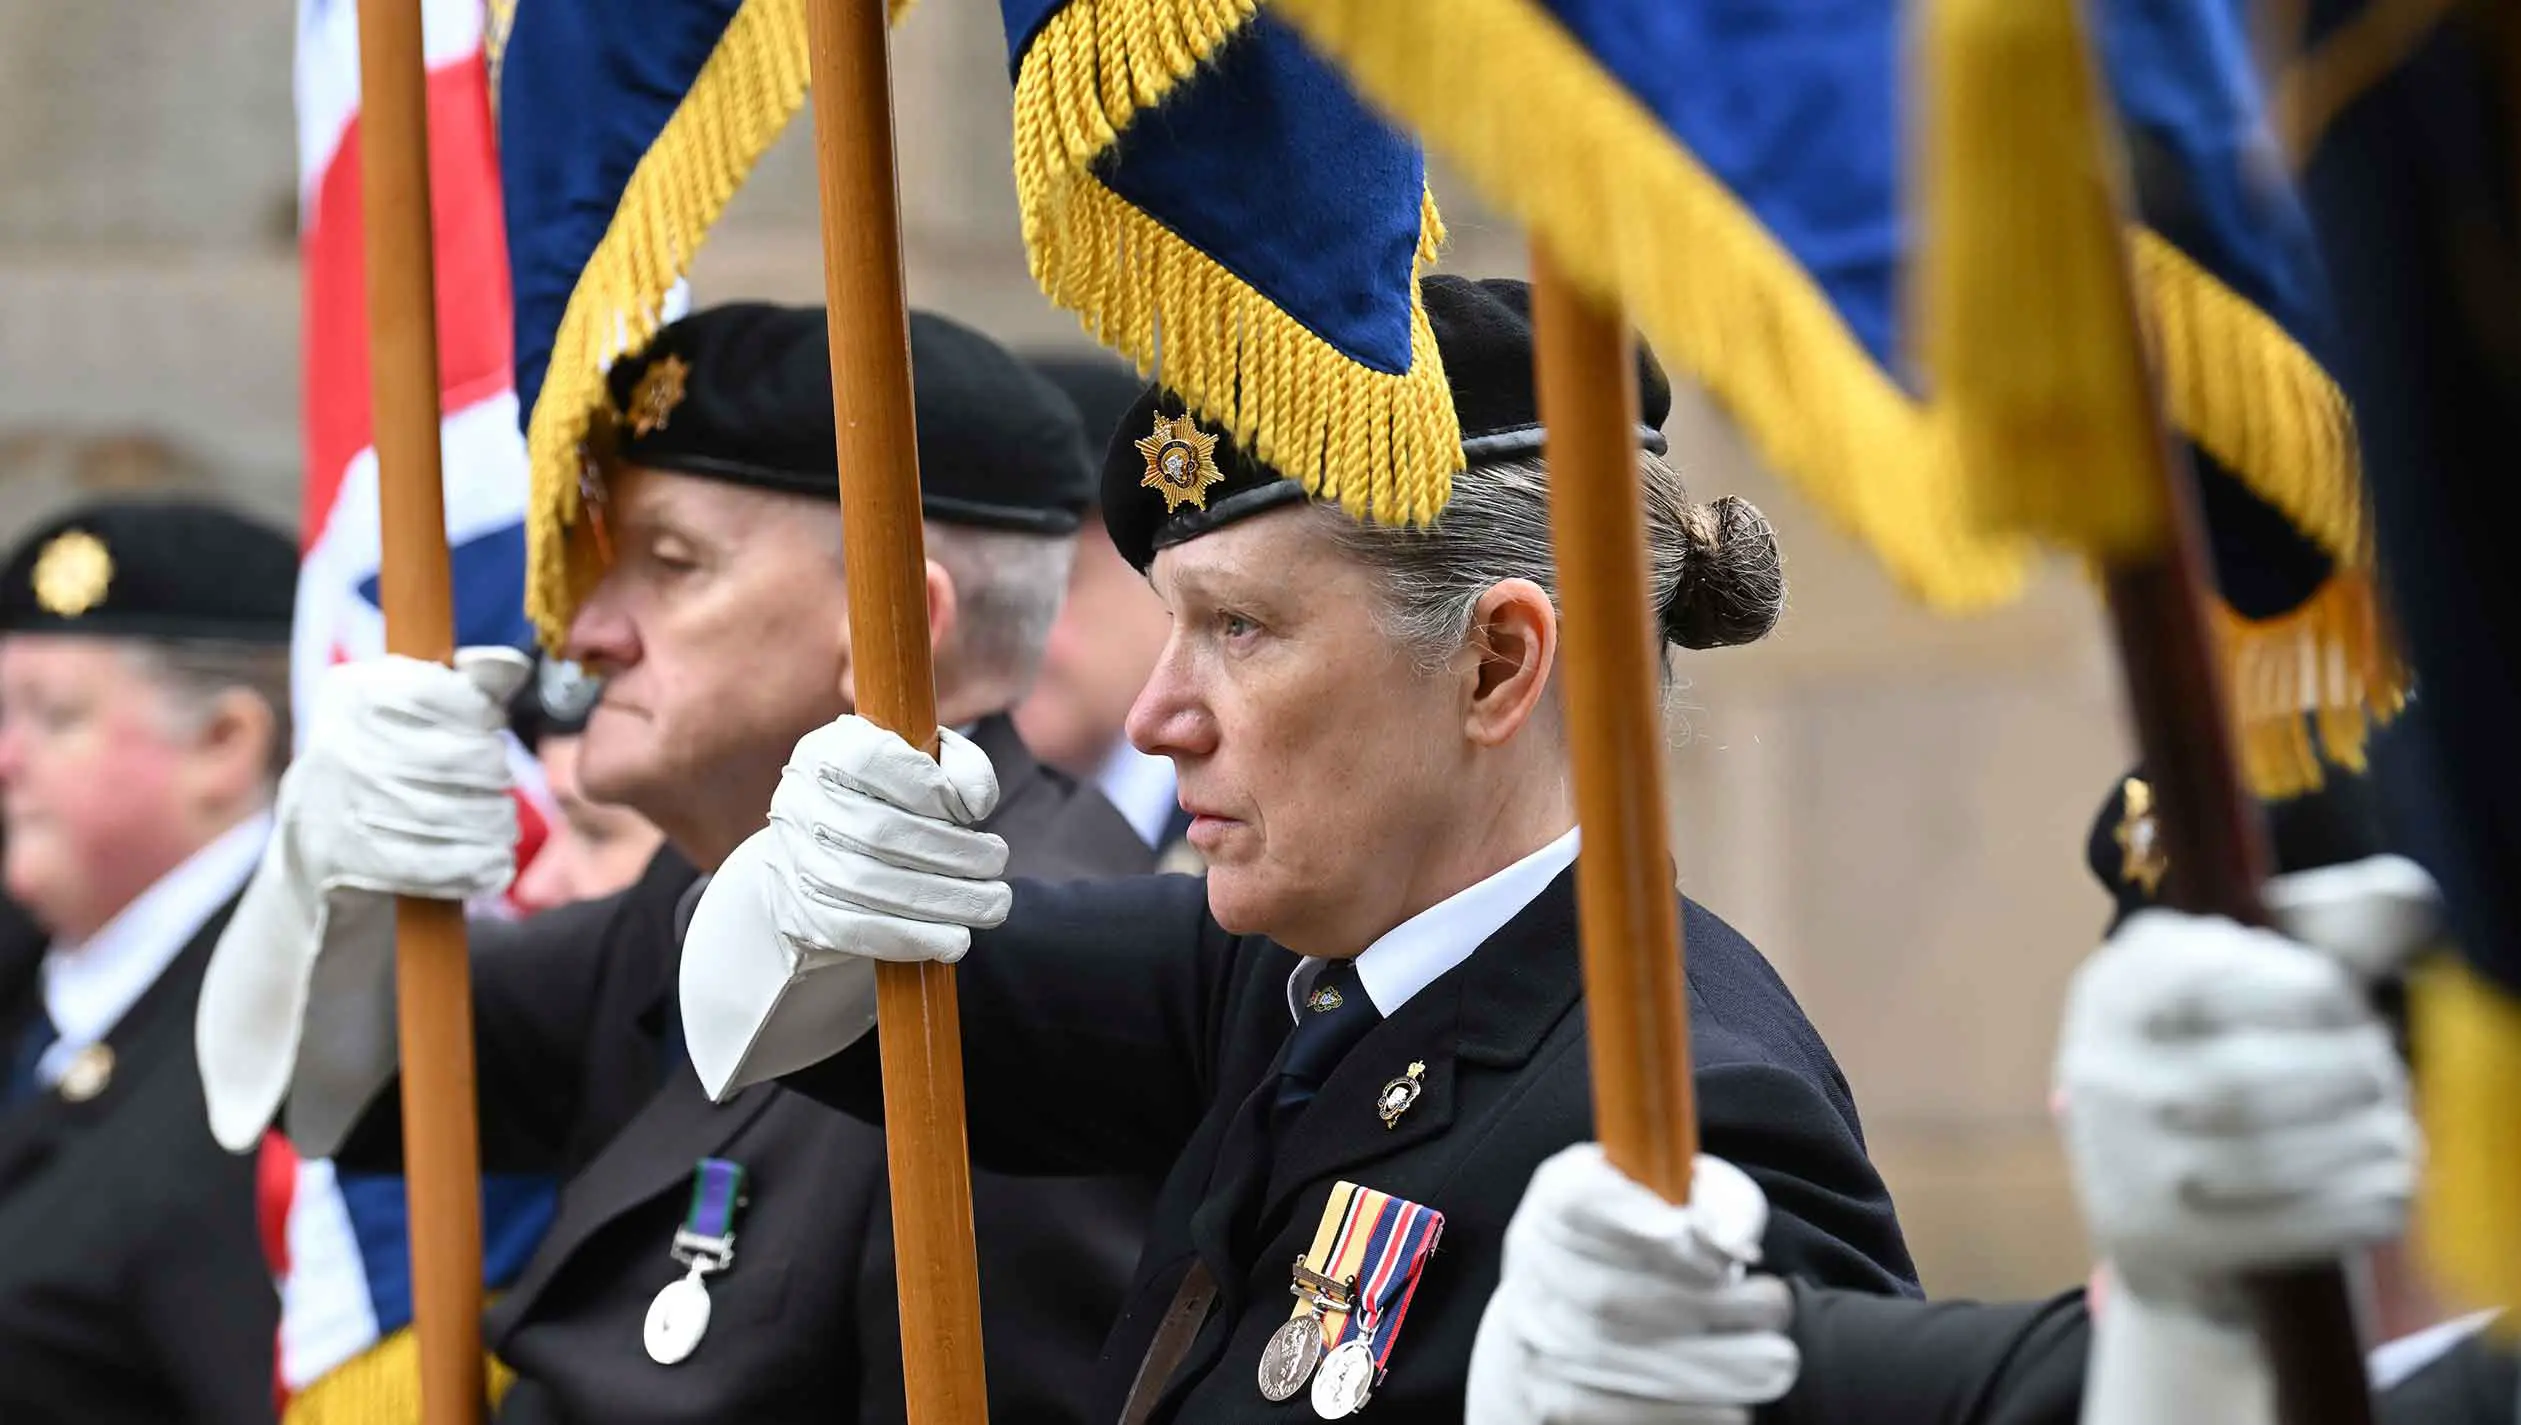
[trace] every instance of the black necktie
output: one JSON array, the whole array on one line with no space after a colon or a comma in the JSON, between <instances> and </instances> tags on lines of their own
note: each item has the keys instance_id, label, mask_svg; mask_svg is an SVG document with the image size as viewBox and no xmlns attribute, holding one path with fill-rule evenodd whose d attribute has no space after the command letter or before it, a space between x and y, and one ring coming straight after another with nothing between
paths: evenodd
<instances>
[{"instance_id":1,"label":"black necktie","mask_svg":"<svg viewBox=\"0 0 2521 1425\"><path fill-rule=\"evenodd\" d=\"M1323 972L1297 1010L1297 1018L1282 1059L1271 1103L1267 1132L1274 1148L1339 1063L1383 1018L1366 993L1353 961L1338 961Z\"/></svg>"}]
</instances>

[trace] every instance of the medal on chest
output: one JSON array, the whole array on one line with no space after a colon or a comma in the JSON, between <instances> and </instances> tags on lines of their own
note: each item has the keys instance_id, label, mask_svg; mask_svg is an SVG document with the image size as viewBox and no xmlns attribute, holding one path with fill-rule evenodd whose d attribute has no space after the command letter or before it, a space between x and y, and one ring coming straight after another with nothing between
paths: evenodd
<instances>
[{"instance_id":1,"label":"medal on chest","mask_svg":"<svg viewBox=\"0 0 2521 1425\"><path fill-rule=\"evenodd\" d=\"M1258 1380L1263 1397L1273 1402L1287 1401L1309 1385L1312 1408L1325 1420L1339 1420L1362 1409L1382 1378L1421 1272L1442 1231L1442 1213L1350 1182L1334 1186L1309 1251L1295 1262L1290 1291L1297 1301L1289 1320L1272 1335L1259 1363Z\"/></svg>"},{"instance_id":2,"label":"medal on chest","mask_svg":"<svg viewBox=\"0 0 2521 1425\"><path fill-rule=\"evenodd\" d=\"M683 1226L677 1230L671 1251L674 1260L688 1268L685 1275L663 1287L652 1301L644 1320L643 1343L650 1358L661 1365L676 1365L694 1353L708 1329L712 1308L705 1278L733 1266L736 1218L745 1204L745 1171L740 1164L717 1158L704 1158L695 1166L690 1203Z\"/></svg>"}]
</instances>

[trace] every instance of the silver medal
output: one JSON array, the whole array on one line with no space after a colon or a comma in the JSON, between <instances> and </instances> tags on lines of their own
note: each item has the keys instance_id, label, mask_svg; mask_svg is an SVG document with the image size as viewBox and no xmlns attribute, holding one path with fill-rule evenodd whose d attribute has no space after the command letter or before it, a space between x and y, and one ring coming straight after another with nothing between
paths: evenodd
<instances>
[{"instance_id":1,"label":"silver medal","mask_svg":"<svg viewBox=\"0 0 2521 1425\"><path fill-rule=\"evenodd\" d=\"M1325 1420L1340 1420L1364 1408L1370 1397L1377 1368L1370 1338L1355 1337L1337 1347L1322 1362L1312 1381L1310 1401L1318 1416Z\"/></svg>"},{"instance_id":2,"label":"silver medal","mask_svg":"<svg viewBox=\"0 0 2521 1425\"><path fill-rule=\"evenodd\" d=\"M1323 1353L1321 1319L1309 1311L1291 1318L1272 1335L1259 1363L1258 1380L1262 1395L1272 1403L1287 1401L1305 1387Z\"/></svg>"},{"instance_id":3,"label":"silver medal","mask_svg":"<svg viewBox=\"0 0 2521 1425\"><path fill-rule=\"evenodd\" d=\"M712 1311L712 1303L702 1279L704 1274L697 1264L689 1274L663 1287L653 1300L644 1320L643 1341L650 1358L661 1365L674 1366L689 1357L705 1335Z\"/></svg>"}]
</instances>

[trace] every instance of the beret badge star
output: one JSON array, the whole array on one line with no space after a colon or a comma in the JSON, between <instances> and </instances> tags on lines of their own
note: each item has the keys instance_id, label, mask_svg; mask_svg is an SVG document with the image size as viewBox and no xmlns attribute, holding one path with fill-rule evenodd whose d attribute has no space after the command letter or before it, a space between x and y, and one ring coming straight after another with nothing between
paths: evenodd
<instances>
[{"instance_id":1,"label":"beret badge star","mask_svg":"<svg viewBox=\"0 0 2521 1425\"><path fill-rule=\"evenodd\" d=\"M58 618L76 618L103 602L116 572L114 562L104 543L88 531L75 529L60 534L45 546L31 570L31 584L39 607Z\"/></svg>"},{"instance_id":2,"label":"beret badge star","mask_svg":"<svg viewBox=\"0 0 2521 1425\"><path fill-rule=\"evenodd\" d=\"M670 354L648 366L633 389L627 413L634 435L643 437L668 425L671 414L684 399L691 366L678 356Z\"/></svg>"},{"instance_id":3,"label":"beret badge star","mask_svg":"<svg viewBox=\"0 0 2521 1425\"><path fill-rule=\"evenodd\" d=\"M2161 882L2169 868L2169 858L2163 844L2149 783L2131 777L2124 783L2122 815L2113 835L2122 855L2121 878L2138 887L2148 899L2156 895Z\"/></svg>"},{"instance_id":4,"label":"beret badge star","mask_svg":"<svg viewBox=\"0 0 2521 1425\"><path fill-rule=\"evenodd\" d=\"M1133 442L1146 461L1146 472L1140 484L1164 497L1168 516L1185 503L1204 511L1209 488L1224 478L1212 456L1219 437L1200 431L1189 416L1167 417L1159 413L1155 418L1152 433Z\"/></svg>"}]
</instances>

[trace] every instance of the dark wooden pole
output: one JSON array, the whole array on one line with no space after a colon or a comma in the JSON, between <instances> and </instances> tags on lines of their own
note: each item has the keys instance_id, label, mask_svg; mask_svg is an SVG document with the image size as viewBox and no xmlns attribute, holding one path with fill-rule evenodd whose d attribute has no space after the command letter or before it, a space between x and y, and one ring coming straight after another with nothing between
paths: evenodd
<instances>
[{"instance_id":1,"label":"dark wooden pole","mask_svg":"<svg viewBox=\"0 0 2521 1425\"><path fill-rule=\"evenodd\" d=\"M1639 421L1633 338L1623 316L1575 291L1537 242L1533 251L1536 382L1547 441L1553 526L1564 626L1561 644L1582 847L1578 868L1581 937L1597 1134L1611 1163L1672 1202L1687 1201L1696 1136L1679 916L1665 813L1659 668L1663 640L1651 610L1635 442Z\"/></svg>"},{"instance_id":2,"label":"dark wooden pole","mask_svg":"<svg viewBox=\"0 0 2521 1425\"><path fill-rule=\"evenodd\" d=\"M426 88L420 0L360 0L360 170L374 437L379 464L381 544L380 592L390 653L443 662L453 653L452 604L440 468L440 398L435 316ZM471 989L465 928L459 903L403 898L397 904L397 974L402 1106L414 1312L424 1425L474 1425L484 1410L484 1369L480 1338L482 1256Z\"/></svg>"},{"instance_id":3,"label":"dark wooden pole","mask_svg":"<svg viewBox=\"0 0 2521 1425\"><path fill-rule=\"evenodd\" d=\"M2157 828L2169 861L2161 901L2186 912L2224 916L2255 927L2269 924L2260 890L2274 866L2262 817L2242 780L2219 658L2211 640L2203 524L2191 472L2166 439L2162 447L2169 531L2162 550L2152 559L2115 565L2104 572L2107 601L2146 776L2153 788ZM2324 1264L2256 1275L2244 1283L2277 1384L2278 1418L2287 1425L2371 1425L2369 1386L2351 1294L2340 1266Z\"/></svg>"},{"instance_id":4,"label":"dark wooden pole","mask_svg":"<svg viewBox=\"0 0 2521 1425\"><path fill-rule=\"evenodd\" d=\"M859 712L933 751L937 731L892 125L886 7L882 0L810 0L807 8L844 532L844 556ZM950 966L878 965L878 1009L909 1425L982 1425L986 1412L955 979Z\"/></svg>"}]
</instances>

